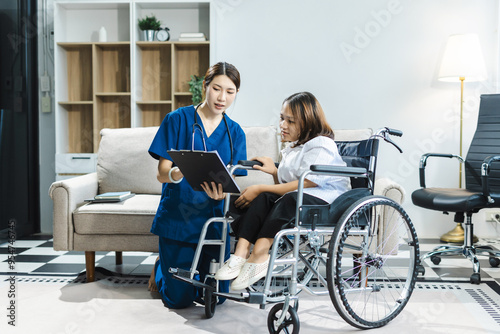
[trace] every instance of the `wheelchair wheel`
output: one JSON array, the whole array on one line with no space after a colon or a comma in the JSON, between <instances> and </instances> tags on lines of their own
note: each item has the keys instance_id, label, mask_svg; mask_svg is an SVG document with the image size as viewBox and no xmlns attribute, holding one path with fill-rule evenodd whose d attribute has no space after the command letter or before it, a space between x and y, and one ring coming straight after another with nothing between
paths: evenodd
<instances>
[{"instance_id":1,"label":"wheelchair wheel","mask_svg":"<svg viewBox=\"0 0 500 334\"><path fill-rule=\"evenodd\" d=\"M206 318L209 319L213 317L214 316L217 303L217 297L213 295L213 290L208 288L204 290L205 314ZM217 281L216 280L212 278L208 278L205 283L211 286L215 289L217 285Z\"/></svg>"},{"instance_id":2,"label":"wheelchair wheel","mask_svg":"<svg viewBox=\"0 0 500 334\"><path fill-rule=\"evenodd\" d=\"M328 289L332 301L337 311L343 319L354 327L365 329L383 326L396 317L406 305L414 289L417 273L417 267L420 263L419 256L419 245L415 229L407 214L399 204L387 198L378 196L369 196L354 203L344 214L339 221L330 242L327 270Z\"/></svg>"},{"instance_id":3,"label":"wheelchair wheel","mask_svg":"<svg viewBox=\"0 0 500 334\"><path fill-rule=\"evenodd\" d=\"M300 329L300 324L297 312L294 307L289 307L286 315L282 323L278 325L278 321L282 315L283 309L283 303L275 305L270 311L268 315L268 329L270 334L284 333L289 334L298 334Z\"/></svg>"},{"instance_id":4,"label":"wheelchair wheel","mask_svg":"<svg viewBox=\"0 0 500 334\"><path fill-rule=\"evenodd\" d=\"M313 271L309 269L305 262L317 271L322 263L324 269L326 266L326 261L314 251L309 244L306 236L301 236L301 242L299 256L302 259L298 263L297 283L307 285L314 275ZM267 278L270 282L269 293L267 297L267 301L273 303L278 303L284 300L284 294L289 292L289 284L292 270L290 265L281 265L274 268L273 273L274 271L273 277ZM290 239L287 235L279 241L278 259L288 258L293 256L293 239ZM265 283L266 278L263 278L251 286L249 289L253 291L264 292Z\"/></svg>"}]
</instances>

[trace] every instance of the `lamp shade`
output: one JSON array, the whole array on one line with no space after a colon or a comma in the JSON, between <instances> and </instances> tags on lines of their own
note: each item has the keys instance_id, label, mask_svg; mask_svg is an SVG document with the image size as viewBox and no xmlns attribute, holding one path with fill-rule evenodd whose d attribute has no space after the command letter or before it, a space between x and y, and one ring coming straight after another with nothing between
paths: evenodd
<instances>
[{"instance_id":1,"label":"lamp shade","mask_svg":"<svg viewBox=\"0 0 500 334\"><path fill-rule=\"evenodd\" d=\"M449 36L444 54L442 60L439 75L439 81L459 81L459 77L464 77L466 81L481 81L486 79L487 77L486 69L479 40L476 34L460 34Z\"/></svg>"}]
</instances>

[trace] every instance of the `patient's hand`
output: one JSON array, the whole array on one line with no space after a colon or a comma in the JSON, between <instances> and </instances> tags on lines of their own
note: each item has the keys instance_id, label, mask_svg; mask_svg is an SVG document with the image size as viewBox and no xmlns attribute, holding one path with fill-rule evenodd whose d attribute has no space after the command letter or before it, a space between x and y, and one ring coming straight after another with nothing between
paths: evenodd
<instances>
[{"instance_id":1,"label":"patient's hand","mask_svg":"<svg viewBox=\"0 0 500 334\"><path fill-rule=\"evenodd\" d=\"M262 171L269 174L273 175L277 173L277 169L273 160L269 157L255 157L251 160L256 160L262 163L263 164L262 166L256 165L253 166L254 169Z\"/></svg>"},{"instance_id":2,"label":"patient's hand","mask_svg":"<svg viewBox=\"0 0 500 334\"><path fill-rule=\"evenodd\" d=\"M234 204L236 208L243 209L247 208L256 197L261 193L259 185L252 185L243 190L240 196L235 200Z\"/></svg>"}]
</instances>

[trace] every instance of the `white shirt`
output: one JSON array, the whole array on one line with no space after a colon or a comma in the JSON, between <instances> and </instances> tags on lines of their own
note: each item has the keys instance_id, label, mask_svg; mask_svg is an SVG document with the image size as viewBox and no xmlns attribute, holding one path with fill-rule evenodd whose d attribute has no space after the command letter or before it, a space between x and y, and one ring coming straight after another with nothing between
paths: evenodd
<instances>
[{"instance_id":1,"label":"white shirt","mask_svg":"<svg viewBox=\"0 0 500 334\"><path fill-rule=\"evenodd\" d=\"M280 183L286 183L298 180L303 172L310 169L310 165L320 165L347 166L339 154L336 143L330 138L323 136L319 136L310 140L304 144L293 148L293 143L281 151L282 159L278 168L278 179ZM329 203L333 202L339 195L351 189L349 177L345 177L325 175L315 175L309 174L306 179L318 185L312 188L305 188L303 192L319 198Z\"/></svg>"}]
</instances>

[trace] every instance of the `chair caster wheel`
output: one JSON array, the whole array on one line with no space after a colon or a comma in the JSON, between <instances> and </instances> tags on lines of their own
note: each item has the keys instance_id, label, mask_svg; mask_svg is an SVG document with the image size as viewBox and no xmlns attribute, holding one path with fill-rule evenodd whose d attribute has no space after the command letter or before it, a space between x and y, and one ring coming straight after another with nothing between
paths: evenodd
<instances>
[{"instance_id":1,"label":"chair caster wheel","mask_svg":"<svg viewBox=\"0 0 500 334\"><path fill-rule=\"evenodd\" d=\"M214 289L207 289L209 288L204 289L205 312L205 315L207 319L209 319L213 317L215 313L215 309L217 304L217 297L212 294L215 289L217 285L217 281L216 280L212 278L208 278L205 283L213 287Z\"/></svg>"},{"instance_id":2,"label":"chair caster wheel","mask_svg":"<svg viewBox=\"0 0 500 334\"><path fill-rule=\"evenodd\" d=\"M277 325L277 321L281 316L282 311L284 303L279 303L274 306L271 310L268 315L268 329L270 334L287 333L298 334L300 329L300 324L296 310L290 306L283 322L279 325Z\"/></svg>"},{"instance_id":3,"label":"chair caster wheel","mask_svg":"<svg viewBox=\"0 0 500 334\"><path fill-rule=\"evenodd\" d=\"M418 265L417 264L416 269L417 276L421 274L423 277L425 274L425 269L423 265Z\"/></svg>"},{"instance_id":4,"label":"chair caster wheel","mask_svg":"<svg viewBox=\"0 0 500 334\"><path fill-rule=\"evenodd\" d=\"M474 273L470 276L470 280L471 284L480 284L481 282L481 278L479 273Z\"/></svg>"},{"instance_id":5,"label":"chair caster wheel","mask_svg":"<svg viewBox=\"0 0 500 334\"><path fill-rule=\"evenodd\" d=\"M491 267L498 267L500 264L500 259L493 257L489 257L489 263Z\"/></svg>"},{"instance_id":6,"label":"chair caster wheel","mask_svg":"<svg viewBox=\"0 0 500 334\"><path fill-rule=\"evenodd\" d=\"M431 256L431 258L430 258L433 264L438 265L439 265L441 261L441 257L434 255L435 256Z\"/></svg>"}]
</instances>

